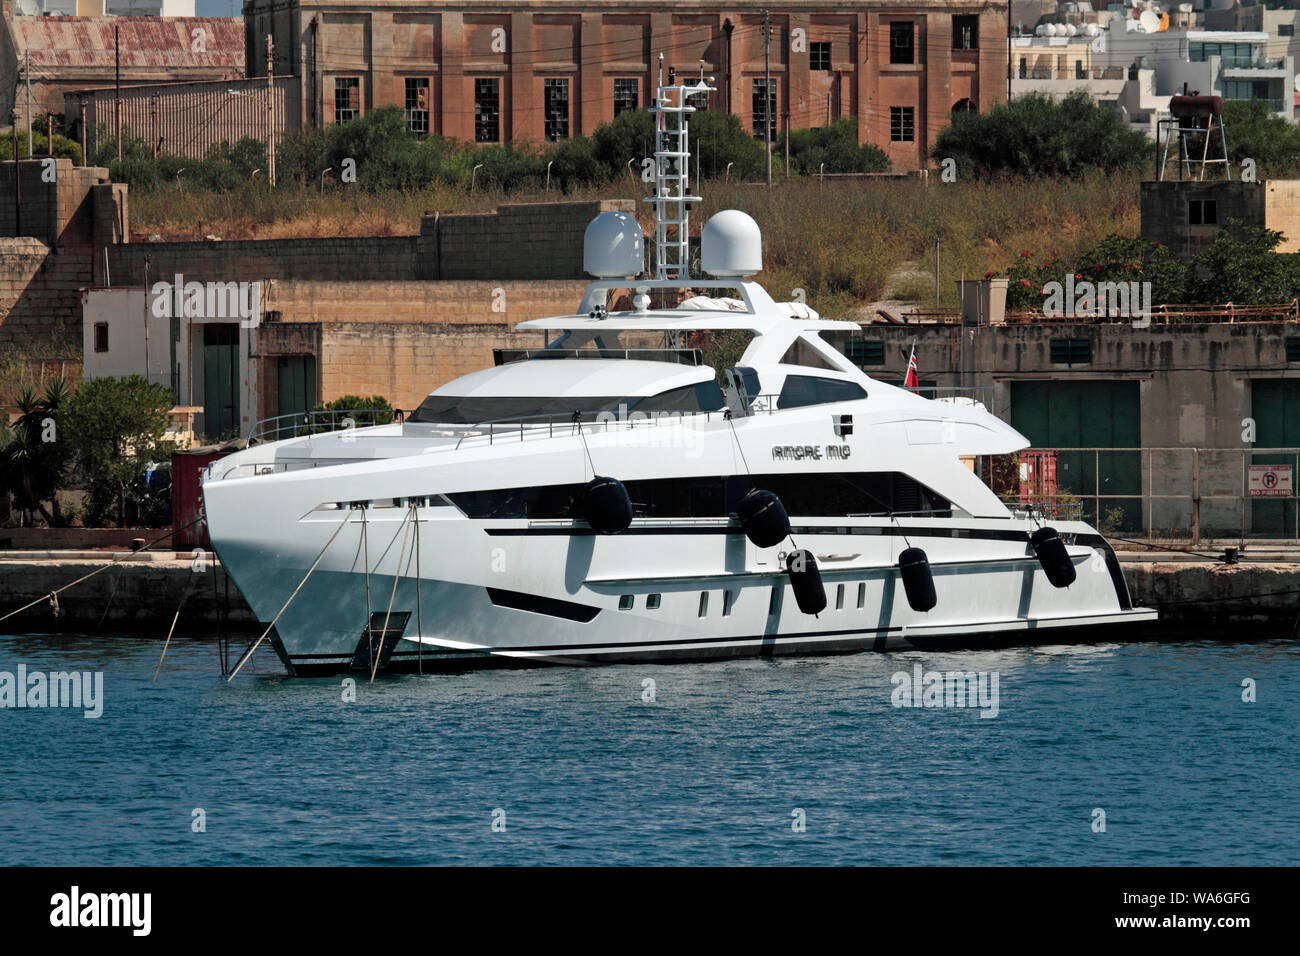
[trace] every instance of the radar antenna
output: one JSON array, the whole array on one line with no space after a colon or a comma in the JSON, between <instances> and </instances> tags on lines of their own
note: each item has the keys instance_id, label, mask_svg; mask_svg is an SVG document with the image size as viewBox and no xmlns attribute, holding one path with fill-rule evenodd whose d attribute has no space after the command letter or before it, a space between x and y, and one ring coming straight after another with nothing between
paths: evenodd
<instances>
[{"instance_id":1,"label":"radar antenna","mask_svg":"<svg viewBox=\"0 0 1300 956\"><path fill-rule=\"evenodd\" d=\"M689 97L714 91L704 74L704 60L700 61L700 78L694 83L677 83L671 69L668 86L663 83L664 54L660 52L656 103L649 111L655 118L655 195L644 200L655 206L656 232L656 280L690 279L689 248L689 211L691 204L701 201L701 197L690 193L688 116L696 110L689 102Z\"/></svg>"}]
</instances>

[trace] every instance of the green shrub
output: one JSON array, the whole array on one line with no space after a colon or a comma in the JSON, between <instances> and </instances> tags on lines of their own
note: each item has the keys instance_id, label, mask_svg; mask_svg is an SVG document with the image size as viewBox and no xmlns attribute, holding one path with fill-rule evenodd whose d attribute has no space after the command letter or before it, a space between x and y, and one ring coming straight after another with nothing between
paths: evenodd
<instances>
[{"instance_id":1,"label":"green shrub","mask_svg":"<svg viewBox=\"0 0 1300 956\"><path fill-rule=\"evenodd\" d=\"M82 155L80 144L57 133L54 136L53 156L68 159L76 165L81 165ZM45 157L48 153L48 140L45 133L37 129L32 130L32 154L34 158ZM12 132L0 136L0 161L12 160L14 147ZM28 153L26 129L19 129L17 133L19 158L26 158Z\"/></svg>"},{"instance_id":2,"label":"green shrub","mask_svg":"<svg viewBox=\"0 0 1300 956\"><path fill-rule=\"evenodd\" d=\"M826 127L791 131L790 136L791 173L814 176L820 173L867 173L889 171L890 163L885 153L871 144L858 145L857 124L853 119L843 118Z\"/></svg>"},{"instance_id":3,"label":"green shrub","mask_svg":"<svg viewBox=\"0 0 1300 956\"><path fill-rule=\"evenodd\" d=\"M152 499L143 479L149 463L170 458L170 445L162 441L168 422L168 411L174 402L171 390L135 375L118 378L97 378L81 383L64 403L59 423L61 439L68 441L68 451L75 463L76 471L88 491L87 524L99 524L111 520L124 527L129 513L148 511Z\"/></svg>"},{"instance_id":4,"label":"green shrub","mask_svg":"<svg viewBox=\"0 0 1300 956\"><path fill-rule=\"evenodd\" d=\"M998 174L1033 176L1074 176L1092 168L1107 171L1137 167L1150 161L1152 145L1143 134L1129 129L1112 107L1095 102L1086 91L1077 90L1059 101L1042 94L1025 95L981 113L960 111L951 114L950 123L939 135L930 155L937 161L955 159L960 175L986 177Z\"/></svg>"}]
</instances>

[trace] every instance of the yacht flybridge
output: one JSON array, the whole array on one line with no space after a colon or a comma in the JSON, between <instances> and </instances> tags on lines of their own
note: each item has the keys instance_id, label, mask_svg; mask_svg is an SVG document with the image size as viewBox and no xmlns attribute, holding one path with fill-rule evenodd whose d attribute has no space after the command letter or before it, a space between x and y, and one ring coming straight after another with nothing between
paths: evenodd
<instances>
[{"instance_id":1,"label":"yacht flybridge","mask_svg":"<svg viewBox=\"0 0 1300 956\"><path fill-rule=\"evenodd\" d=\"M960 459L1023 450L1026 439L976 403L930 400L871 379L821 336L858 329L854 323L824 320L801 303L778 303L749 278L762 268L759 227L742 211L720 211L701 230L699 253L706 279L690 275L688 97L707 88L702 78L657 89L654 264L645 270L646 243L635 219L622 213L600 214L586 231L585 266L595 277L575 314L523 322L517 329L538 333L536 349L497 349L495 366L440 386L403 422L258 443L210 465L202 486L212 545L291 674L378 672L490 663L586 663L836 652L1027 638L1058 639L1092 626L1152 620L1155 612L1132 607L1119 563L1101 534L1081 521L1044 526L1036 514L1010 511ZM719 332L749 343L733 367L710 368L700 344Z\"/></svg>"}]
</instances>

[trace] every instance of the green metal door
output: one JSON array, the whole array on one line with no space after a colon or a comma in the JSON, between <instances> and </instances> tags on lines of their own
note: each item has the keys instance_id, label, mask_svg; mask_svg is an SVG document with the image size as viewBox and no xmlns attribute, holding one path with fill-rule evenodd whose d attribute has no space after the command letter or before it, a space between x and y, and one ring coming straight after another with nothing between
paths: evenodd
<instances>
[{"instance_id":1,"label":"green metal door","mask_svg":"<svg viewBox=\"0 0 1300 956\"><path fill-rule=\"evenodd\" d=\"M284 416L301 414L316 408L316 358L310 354L299 356L282 356L277 359L278 404L277 415Z\"/></svg>"},{"instance_id":2,"label":"green metal door","mask_svg":"<svg viewBox=\"0 0 1300 956\"><path fill-rule=\"evenodd\" d=\"M1255 447L1300 447L1300 379L1265 379L1252 381L1251 414L1256 424ZM1289 498L1255 498L1250 500L1250 533L1272 537L1295 537L1297 498ZM1276 454L1254 454L1247 456L1250 464L1291 464L1294 489L1298 462L1296 455Z\"/></svg>"},{"instance_id":3,"label":"green metal door","mask_svg":"<svg viewBox=\"0 0 1300 956\"><path fill-rule=\"evenodd\" d=\"M239 326L235 323L211 323L203 325L204 421L204 435L211 441L234 436L238 433L239 416L238 393L239 371Z\"/></svg>"},{"instance_id":4,"label":"green metal door","mask_svg":"<svg viewBox=\"0 0 1300 956\"><path fill-rule=\"evenodd\" d=\"M1011 424L1037 448L1141 448L1139 383L1093 380L1068 380L1064 381L1016 381L1011 383ZM1142 526L1142 484L1140 451L1065 452L1057 456L1058 489L1083 497L1085 519L1114 531L1139 531ZM1111 495L1132 497L1106 498Z\"/></svg>"}]
</instances>

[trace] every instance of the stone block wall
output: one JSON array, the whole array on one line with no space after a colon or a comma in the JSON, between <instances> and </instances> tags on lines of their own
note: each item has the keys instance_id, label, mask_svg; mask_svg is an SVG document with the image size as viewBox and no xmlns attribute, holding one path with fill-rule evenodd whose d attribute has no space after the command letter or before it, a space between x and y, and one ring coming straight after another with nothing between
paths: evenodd
<instances>
[{"instance_id":1,"label":"stone block wall","mask_svg":"<svg viewBox=\"0 0 1300 956\"><path fill-rule=\"evenodd\" d=\"M263 363L262 418L274 415L275 389L269 373L277 354L313 354L318 356L319 399L326 402L346 394L383 395L396 407L414 409L432 389L456 377L492 365L492 348L542 345L542 333L517 333L512 327L531 318L572 313L578 305L586 283L572 280L542 281L433 281L400 283L368 282L271 282L267 307L278 312L282 320L258 327L255 353ZM315 347L297 331L310 324L319 329L319 342Z\"/></svg>"}]
</instances>

